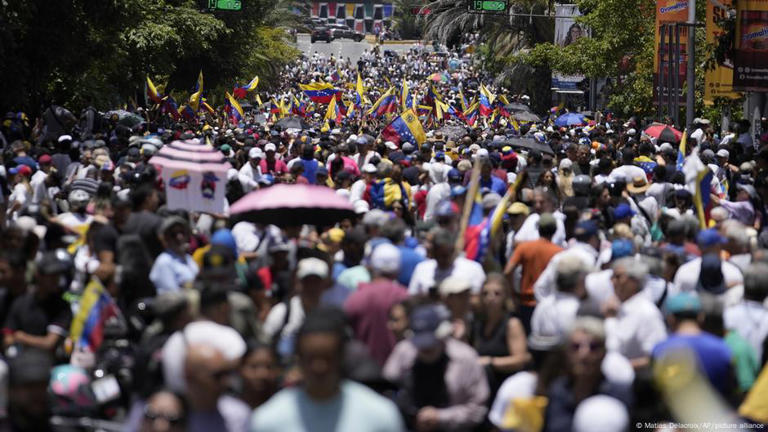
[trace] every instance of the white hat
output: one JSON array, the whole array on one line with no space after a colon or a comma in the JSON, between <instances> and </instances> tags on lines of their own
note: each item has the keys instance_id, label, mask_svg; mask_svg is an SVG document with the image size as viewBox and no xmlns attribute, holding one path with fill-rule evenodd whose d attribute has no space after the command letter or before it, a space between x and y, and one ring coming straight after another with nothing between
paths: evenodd
<instances>
[{"instance_id":1,"label":"white hat","mask_svg":"<svg viewBox=\"0 0 768 432\"><path fill-rule=\"evenodd\" d=\"M297 277L300 279L310 276L317 276L321 278L327 278L329 274L328 264L324 261L318 258L311 257L309 258L305 258L299 261L297 268Z\"/></svg>"},{"instance_id":2,"label":"white hat","mask_svg":"<svg viewBox=\"0 0 768 432\"><path fill-rule=\"evenodd\" d=\"M64 141L72 141L72 136L68 135L61 135L60 137L59 135L58 142L60 143Z\"/></svg>"},{"instance_id":3,"label":"white hat","mask_svg":"<svg viewBox=\"0 0 768 432\"><path fill-rule=\"evenodd\" d=\"M273 143L267 143L264 148L264 149L265 152L274 151L272 152L276 151L276 145Z\"/></svg>"},{"instance_id":4,"label":"white hat","mask_svg":"<svg viewBox=\"0 0 768 432\"><path fill-rule=\"evenodd\" d=\"M255 147L251 149L250 149L248 154L250 159L256 159L258 158L263 159L264 157L264 153L260 148L256 147Z\"/></svg>"},{"instance_id":5,"label":"white hat","mask_svg":"<svg viewBox=\"0 0 768 432\"><path fill-rule=\"evenodd\" d=\"M477 149L476 155L478 158L481 157L489 157L489 153L487 149L483 148L482 148L478 150Z\"/></svg>"},{"instance_id":6,"label":"white hat","mask_svg":"<svg viewBox=\"0 0 768 432\"><path fill-rule=\"evenodd\" d=\"M721 157L728 159L729 158L729 154L728 150L724 149L721 149L717 151L716 156Z\"/></svg>"},{"instance_id":7,"label":"white hat","mask_svg":"<svg viewBox=\"0 0 768 432\"><path fill-rule=\"evenodd\" d=\"M660 152L665 152L674 151L674 149L672 145L670 143L664 142L659 147Z\"/></svg>"},{"instance_id":8,"label":"white hat","mask_svg":"<svg viewBox=\"0 0 768 432\"><path fill-rule=\"evenodd\" d=\"M566 158L562 160L561 159L559 166L559 167L561 170L570 169L572 168L573 163L570 159Z\"/></svg>"},{"instance_id":9,"label":"white hat","mask_svg":"<svg viewBox=\"0 0 768 432\"><path fill-rule=\"evenodd\" d=\"M396 144L394 142L390 141L387 141L384 143L387 148L391 150L395 150L398 148Z\"/></svg>"},{"instance_id":10,"label":"white hat","mask_svg":"<svg viewBox=\"0 0 768 432\"><path fill-rule=\"evenodd\" d=\"M482 148L477 144L473 144L469 146L469 150L472 152L476 152Z\"/></svg>"},{"instance_id":11,"label":"white hat","mask_svg":"<svg viewBox=\"0 0 768 432\"><path fill-rule=\"evenodd\" d=\"M366 213L370 210L370 206L368 202L364 200L361 199L357 200L353 203L355 213L359 215L360 214Z\"/></svg>"},{"instance_id":12,"label":"white hat","mask_svg":"<svg viewBox=\"0 0 768 432\"><path fill-rule=\"evenodd\" d=\"M363 225L370 226L382 227L389 219L389 215L385 212L379 209L373 209L366 213L362 220Z\"/></svg>"},{"instance_id":13,"label":"white hat","mask_svg":"<svg viewBox=\"0 0 768 432\"><path fill-rule=\"evenodd\" d=\"M445 296L452 294L458 294L467 291L471 290L472 286L469 280L463 277L449 276L440 283L439 289L440 295Z\"/></svg>"},{"instance_id":14,"label":"white hat","mask_svg":"<svg viewBox=\"0 0 768 432\"><path fill-rule=\"evenodd\" d=\"M363 166L362 171L363 173L367 173L374 174L378 172L376 166L370 163L368 163Z\"/></svg>"},{"instance_id":15,"label":"white hat","mask_svg":"<svg viewBox=\"0 0 768 432\"><path fill-rule=\"evenodd\" d=\"M604 395L595 395L584 400L578 405L575 411L573 419L573 431L577 432L596 431L622 431L628 429L629 421L629 416L626 406L621 402L615 398Z\"/></svg>"},{"instance_id":16,"label":"white hat","mask_svg":"<svg viewBox=\"0 0 768 432\"><path fill-rule=\"evenodd\" d=\"M387 242L376 247L373 251L370 258L370 265L375 271L386 274L393 274L398 272L400 268L401 253L397 247Z\"/></svg>"},{"instance_id":17,"label":"white hat","mask_svg":"<svg viewBox=\"0 0 768 432\"><path fill-rule=\"evenodd\" d=\"M629 129L626 133L629 135L634 135L638 132L634 129Z\"/></svg>"}]
</instances>

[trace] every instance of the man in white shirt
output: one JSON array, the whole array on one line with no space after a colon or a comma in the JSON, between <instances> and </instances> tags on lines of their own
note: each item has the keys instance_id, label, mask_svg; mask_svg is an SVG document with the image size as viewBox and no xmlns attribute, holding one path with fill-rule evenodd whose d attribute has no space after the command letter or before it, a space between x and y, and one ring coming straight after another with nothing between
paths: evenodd
<instances>
[{"instance_id":1,"label":"man in white shirt","mask_svg":"<svg viewBox=\"0 0 768 432\"><path fill-rule=\"evenodd\" d=\"M264 153L258 146L250 149L248 154L249 158L249 162L243 165L238 172L238 177L246 193L258 187L258 183L261 178L262 174L260 166L259 166L262 159L264 159Z\"/></svg>"},{"instance_id":2,"label":"man in white shirt","mask_svg":"<svg viewBox=\"0 0 768 432\"><path fill-rule=\"evenodd\" d=\"M531 320L531 336L551 338L561 340L566 336L576 316L582 300L586 298L585 278L590 269L577 255L564 255L557 264L555 279L556 290L553 295L547 296L536 305Z\"/></svg>"},{"instance_id":3,"label":"man in white shirt","mask_svg":"<svg viewBox=\"0 0 768 432\"><path fill-rule=\"evenodd\" d=\"M698 285L702 266L702 257L698 257L680 266L675 275L674 280L674 287L675 293L682 291L694 291ZM720 256L723 244L728 241L720 235L716 229L701 230L697 236L697 242L703 256L709 254ZM743 277L738 267L727 261L722 261L721 266L725 284L725 289L727 290L743 283Z\"/></svg>"},{"instance_id":4,"label":"man in white shirt","mask_svg":"<svg viewBox=\"0 0 768 432\"><path fill-rule=\"evenodd\" d=\"M353 203L364 198L365 193L369 185L376 181L377 169L373 164L365 164L362 169L362 178L354 182L351 187L349 199L351 203Z\"/></svg>"},{"instance_id":5,"label":"man in white shirt","mask_svg":"<svg viewBox=\"0 0 768 432\"><path fill-rule=\"evenodd\" d=\"M542 188L535 188L533 195L533 213L530 214L515 235L514 241L518 244L522 242L535 240L539 239L538 226L539 217L543 213L552 213L555 217L557 221L557 229L551 240L554 243L562 247L566 247L566 238L564 222L565 218L564 214L556 210L554 201L552 195Z\"/></svg>"},{"instance_id":6,"label":"man in white shirt","mask_svg":"<svg viewBox=\"0 0 768 432\"><path fill-rule=\"evenodd\" d=\"M459 276L471 282L472 286L471 292L474 296L479 294L486 277L483 267L478 263L460 256L456 256L454 251L456 236L448 230L438 229L432 233L432 258L421 262L415 267L408 289L410 295L428 295L432 289L436 289L440 282L450 276Z\"/></svg>"},{"instance_id":7,"label":"man in white shirt","mask_svg":"<svg viewBox=\"0 0 768 432\"><path fill-rule=\"evenodd\" d=\"M762 263L753 263L744 271L744 297L742 301L725 309L723 315L723 319L725 328L736 332L752 346L756 353L759 364L763 364L764 350L764 346L768 333L768 309L763 305L768 294L768 264Z\"/></svg>"},{"instance_id":8,"label":"man in white shirt","mask_svg":"<svg viewBox=\"0 0 768 432\"><path fill-rule=\"evenodd\" d=\"M627 257L614 262L612 279L616 296L620 304L610 302L604 306L604 312L607 318L605 323L607 339L606 346L609 350L618 352L627 357L636 369L649 365L651 352L656 344L666 339L667 335L664 319L658 307L641 292L648 276L648 265L631 257Z\"/></svg>"}]
</instances>

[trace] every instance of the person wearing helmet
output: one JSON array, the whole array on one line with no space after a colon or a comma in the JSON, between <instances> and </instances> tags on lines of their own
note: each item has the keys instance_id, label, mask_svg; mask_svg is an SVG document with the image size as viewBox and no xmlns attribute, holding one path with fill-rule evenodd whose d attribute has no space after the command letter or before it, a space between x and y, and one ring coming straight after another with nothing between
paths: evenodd
<instances>
[{"instance_id":1,"label":"person wearing helmet","mask_svg":"<svg viewBox=\"0 0 768 432\"><path fill-rule=\"evenodd\" d=\"M76 240L70 245L69 250L72 254L80 245L84 244L85 235L94 217L86 213L86 209L91 199L91 194L85 189L78 187L69 192L67 201L69 205L69 211L61 214L57 216L56 221L76 236Z\"/></svg>"},{"instance_id":2,"label":"person wearing helmet","mask_svg":"<svg viewBox=\"0 0 768 432\"><path fill-rule=\"evenodd\" d=\"M592 183L592 178L588 175L582 174L574 177L572 183L572 187L574 196L566 198L564 202L564 208L571 206L581 209L585 209L590 207L590 195Z\"/></svg>"}]
</instances>

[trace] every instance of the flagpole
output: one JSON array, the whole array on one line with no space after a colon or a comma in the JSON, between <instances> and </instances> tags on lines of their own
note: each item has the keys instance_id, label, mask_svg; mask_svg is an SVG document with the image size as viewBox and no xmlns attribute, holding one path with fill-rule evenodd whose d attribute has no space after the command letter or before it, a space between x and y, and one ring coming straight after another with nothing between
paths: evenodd
<instances>
[{"instance_id":1,"label":"flagpole","mask_svg":"<svg viewBox=\"0 0 768 432\"><path fill-rule=\"evenodd\" d=\"M467 226L474 202L476 194L479 188L480 166L480 161L476 160L471 174L469 186L465 196L464 206L460 223L459 234L455 244L455 254L461 252L464 248L465 239L464 239Z\"/></svg>"}]
</instances>

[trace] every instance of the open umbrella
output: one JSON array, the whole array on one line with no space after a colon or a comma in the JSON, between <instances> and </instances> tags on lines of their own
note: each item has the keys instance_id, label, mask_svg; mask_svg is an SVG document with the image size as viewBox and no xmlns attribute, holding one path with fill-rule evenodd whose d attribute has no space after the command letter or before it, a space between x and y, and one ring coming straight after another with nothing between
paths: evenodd
<instances>
[{"instance_id":1,"label":"open umbrella","mask_svg":"<svg viewBox=\"0 0 768 432\"><path fill-rule=\"evenodd\" d=\"M540 117L535 114L531 112L525 111L518 112L511 113L511 117L518 121L529 122L539 122L541 121Z\"/></svg>"},{"instance_id":2,"label":"open umbrella","mask_svg":"<svg viewBox=\"0 0 768 432\"><path fill-rule=\"evenodd\" d=\"M233 215L240 215L246 220L257 223L272 224L282 227L291 226L299 226L305 224L324 226L331 225L344 219L354 217L354 208L347 199L339 195L332 189L323 186L288 184L279 184L274 186L254 191L243 197L232 205L230 210Z\"/></svg>"},{"instance_id":3,"label":"open umbrella","mask_svg":"<svg viewBox=\"0 0 768 432\"><path fill-rule=\"evenodd\" d=\"M578 113L567 113L558 117L554 122L555 126L560 127L575 126L579 126L586 125L587 122L583 115Z\"/></svg>"},{"instance_id":4,"label":"open umbrella","mask_svg":"<svg viewBox=\"0 0 768 432\"><path fill-rule=\"evenodd\" d=\"M277 121L274 126L280 126L283 130L288 129L294 129L305 130L310 128L310 125L300 117L293 116L289 117L286 117Z\"/></svg>"},{"instance_id":5,"label":"open umbrella","mask_svg":"<svg viewBox=\"0 0 768 432\"><path fill-rule=\"evenodd\" d=\"M462 126L445 126L436 131L437 132L441 133L445 139L450 140L457 140L461 138L468 133L467 132L466 128Z\"/></svg>"},{"instance_id":6,"label":"open umbrella","mask_svg":"<svg viewBox=\"0 0 768 432\"><path fill-rule=\"evenodd\" d=\"M554 154L553 150L551 148L548 144L540 142L536 140L531 138L519 137L520 138L514 137L508 139L501 143L502 147L508 145L516 149L524 148L530 150L535 150L541 152L541 153Z\"/></svg>"},{"instance_id":7,"label":"open umbrella","mask_svg":"<svg viewBox=\"0 0 768 432\"><path fill-rule=\"evenodd\" d=\"M434 73L427 78L430 80L436 82L449 82L450 78L447 73L443 72L439 73Z\"/></svg>"},{"instance_id":8,"label":"open umbrella","mask_svg":"<svg viewBox=\"0 0 768 432\"><path fill-rule=\"evenodd\" d=\"M226 172L232 167L221 152L209 145L196 140L176 141L161 148L148 162L153 165L160 171L165 185L166 198L168 208L219 214L224 213L225 207Z\"/></svg>"},{"instance_id":9,"label":"open umbrella","mask_svg":"<svg viewBox=\"0 0 768 432\"><path fill-rule=\"evenodd\" d=\"M676 129L660 123L654 123L647 127L644 131L645 134L656 139L661 142L666 142L675 143L679 142L682 138L682 132Z\"/></svg>"},{"instance_id":10,"label":"open umbrella","mask_svg":"<svg viewBox=\"0 0 768 432\"><path fill-rule=\"evenodd\" d=\"M525 112L529 112L531 111L530 107L524 104L515 102L511 102L503 107L509 112L518 112L520 111Z\"/></svg>"}]
</instances>

